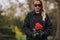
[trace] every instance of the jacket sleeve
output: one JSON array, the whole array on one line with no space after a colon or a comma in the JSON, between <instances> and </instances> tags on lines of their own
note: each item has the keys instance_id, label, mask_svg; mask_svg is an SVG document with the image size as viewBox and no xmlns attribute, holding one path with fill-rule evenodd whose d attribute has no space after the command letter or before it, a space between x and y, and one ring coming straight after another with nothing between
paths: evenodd
<instances>
[{"instance_id":1,"label":"jacket sleeve","mask_svg":"<svg viewBox=\"0 0 60 40\"><path fill-rule=\"evenodd\" d=\"M52 31L52 23L48 15L46 15L46 28L44 32L45 35L50 35Z\"/></svg>"},{"instance_id":2,"label":"jacket sleeve","mask_svg":"<svg viewBox=\"0 0 60 40\"><path fill-rule=\"evenodd\" d=\"M30 14L28 13L24 21L23 29L23 33L24 33L29 36L31 36L33 34L30 30L29 26Z\"/></svg>"}]
</instances>

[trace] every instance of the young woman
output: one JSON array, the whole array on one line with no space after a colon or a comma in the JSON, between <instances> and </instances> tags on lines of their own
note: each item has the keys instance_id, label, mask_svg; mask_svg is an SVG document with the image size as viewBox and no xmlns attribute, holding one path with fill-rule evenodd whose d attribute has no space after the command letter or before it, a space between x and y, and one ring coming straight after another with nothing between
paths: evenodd
<instances>
[{"instance_id":1,"label":"young woman","mask_svg":"<svg viewBox=\"0 0 60 40\"><path fill-rule=\"evenodd\" d=\"M50 35L51 31L52 26L51 28L52 25L49 17L45 12L43 1L39 0L34 0L33 4L34 6L34 10L28 13L26 17L24 22L23 31L27 36L27 40L47 40L47 37Z\"/></svg>"}]
</instances>

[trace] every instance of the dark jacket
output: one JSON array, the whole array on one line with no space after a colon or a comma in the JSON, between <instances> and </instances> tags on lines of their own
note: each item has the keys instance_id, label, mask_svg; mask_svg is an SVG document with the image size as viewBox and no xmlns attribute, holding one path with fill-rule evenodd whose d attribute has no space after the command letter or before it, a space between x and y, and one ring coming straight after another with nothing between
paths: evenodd
<instances>
[{"instance_id":1,"label":"dark jacket","mask_svg":"<svg viewBox=\"0 0 60 40\"><path fill-rule=\"evenodd\" d=\"M43 26L43 30L44 34L42 35L42 39L43 38L47 39L44 37L47 37L49 34L50 36L52 25L49 17L46 13L46 17L45 21L42 21L42 18L41 13L37 14L36 13L34 10L30 12L29 12L26 17L24 21L23 31L27 36L27 40L34 40L33 37L34 37L33 34L33 28L35 27L35 23L38 22ZM38 35L38 39L35 40L38 40L39 38L39 37ZM45 36L43 35L47 35ZM36 36L35 38L37 38Z\"/></svg>"}]
</instances>

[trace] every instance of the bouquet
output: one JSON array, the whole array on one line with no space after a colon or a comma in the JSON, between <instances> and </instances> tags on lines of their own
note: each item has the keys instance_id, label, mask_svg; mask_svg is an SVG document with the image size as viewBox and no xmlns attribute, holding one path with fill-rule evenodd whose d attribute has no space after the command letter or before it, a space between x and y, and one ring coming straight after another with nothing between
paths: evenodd
<instances>
[{"instance_id":1,"label":"bouquet","mask_svg":"<svg viewBox=\"0 0 60 40\"><path fill-rule=\"evenodd\" d=\"M34 36L40 35L41 37L44 32L41 30L43 30L43 26L38 22L35 24L35 27L33 29Z\"/></svg>"}]
</instances>

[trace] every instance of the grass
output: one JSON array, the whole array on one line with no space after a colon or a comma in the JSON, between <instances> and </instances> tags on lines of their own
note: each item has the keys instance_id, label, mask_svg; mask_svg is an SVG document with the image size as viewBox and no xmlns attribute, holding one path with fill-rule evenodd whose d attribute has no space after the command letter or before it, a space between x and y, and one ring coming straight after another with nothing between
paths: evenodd
<instances>
[{"instance_id":1,"label":"grass","mask_svg":"<svg viewBox=\"0 0 60 40\"><path fill-rule=\"evenodd\" d=\"M26 40L26 35L20 35L22 36L16 35L16 39L19 40ZM48 36L48 40L53 40L53 36Z\"/></svg>"}]
</instances>

